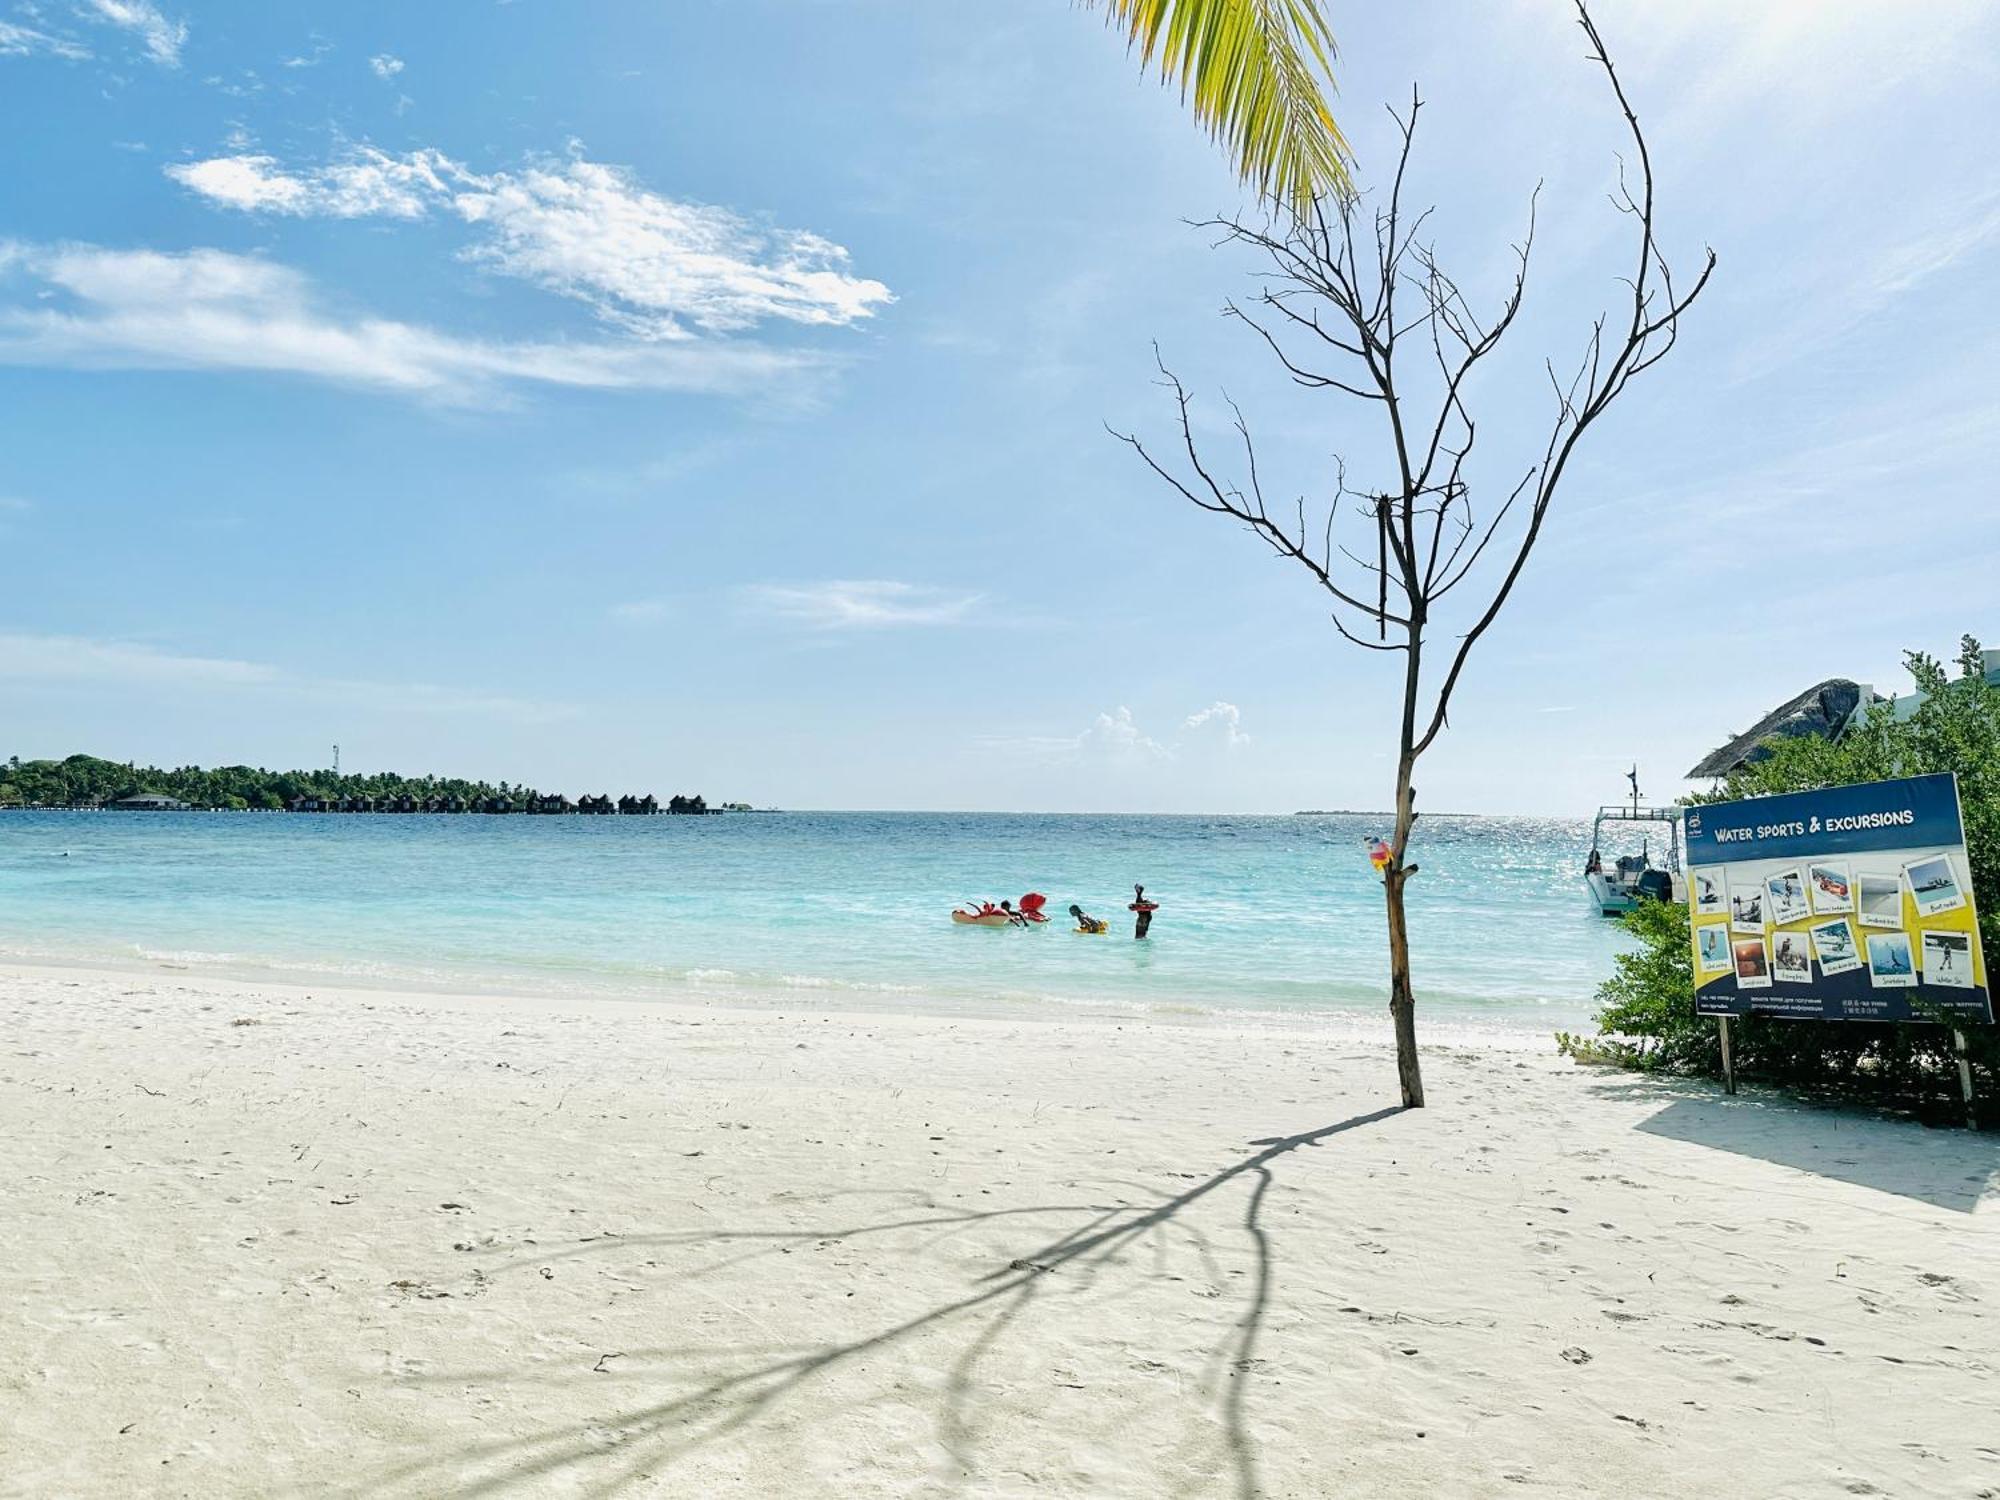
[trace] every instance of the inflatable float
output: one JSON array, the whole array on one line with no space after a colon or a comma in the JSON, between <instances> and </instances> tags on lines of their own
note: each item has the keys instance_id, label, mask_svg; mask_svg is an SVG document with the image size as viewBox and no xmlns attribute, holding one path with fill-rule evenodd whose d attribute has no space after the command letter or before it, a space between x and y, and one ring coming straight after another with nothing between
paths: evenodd
<instances>
[{"instance_id":1,"label":"inflatable float","mask_svg":"<svg viewBox=\"0 0 2000 1500\"><path fill-rule=\"evenodd\" d=\"M986 927L1004 927L1012 924L1012 919L1007 913L996 909L989 911L968 911L955 908L950 914L953 922L962 925L972 925Z\"/></svg>"},{"instance_id":2,"label":"inflatable float","mask_svg":"<svg viewBox=\"0 0 2000 1500\"><path fill-rule=\"evenodd\" d=\"M990 902L964 902L962 908L952 910L951 917L955 924L991 927L1022 926L1047 923L1050 919L1043 910L1048 899L1039 893L1029 892L1022 897L1016 908L1004 903L999 907Z\"/></svg>"}]
</instances>

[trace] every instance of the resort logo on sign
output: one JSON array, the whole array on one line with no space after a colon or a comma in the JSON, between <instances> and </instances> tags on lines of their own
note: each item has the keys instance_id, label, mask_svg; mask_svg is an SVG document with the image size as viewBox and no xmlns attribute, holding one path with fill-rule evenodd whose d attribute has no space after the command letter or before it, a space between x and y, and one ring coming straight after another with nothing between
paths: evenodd
<instances>
[{"instance_id":1,"label":"resort logo on sign","mask_svg":"<svg viewBox=\"0 0 2000 1500\"><path fill-rule=\"evenodd\" d=\"M1896 1021L1993 1018L1954 776L1933 775L1713 805L1687 812L1685 823L1697 1012L1722 1017L1755 1013L1807 1019Z\"/></svg>"}]
</instances>

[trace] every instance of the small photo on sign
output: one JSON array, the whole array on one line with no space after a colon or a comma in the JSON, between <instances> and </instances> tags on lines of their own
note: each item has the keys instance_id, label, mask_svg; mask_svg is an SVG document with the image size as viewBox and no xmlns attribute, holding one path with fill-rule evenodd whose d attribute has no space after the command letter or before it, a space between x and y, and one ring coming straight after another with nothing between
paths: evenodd
<instances>
[{"instance_id":1,"label":"small photo on sign","mask_svg":"<svg viewBox=\"0 0 2000 1500\"><path fill-rule=\"evenodd\" d=\"M1737 987L1743 990L1769 988L1771 983L1769 959L1765 941L1760 938L1737 938L1733 943L1733 956Z\"/></svg>"},{"instance_id":2,"label":"small photo on sign","mask_svg":"<svg viewBox=\"0 0 2000 1500\"><path fill-rule=\"evenodd\" d=\"M1698 928L1697 954L1700 968L1706 972L1726 972L1734 966L1728 929L1725 924L1713 923Z\"/></svg>"},{"instance_id":3,"label":"small photo on sign","mask_svg":"<svg viewBox=\"0 0 2000 1500\"><path fill-rule=\"evenodd\" d=\"M1812 863L1808 869L1809 894L1814 915L1851 913L1854 909L1854 892L1851 872L1845 863Z\"/></svg>"},{"instance_id":4,"label":"small photo on sign","mask_svg":"<svg viewBox=\"0 0 2000 1500\"><path fill-rule=\"evenodd\" d=\"M1974 984L1970 933L1925 930L1921 935L1922 951L1922 977L1926 984L1970 989Z\"/></svg>"},{"instance_id":5,"label":"small photo on sign","mask_svg":"<svg viewBox=\"0 0 2000 1500\"><path fill-rule=\"evenodd\" d=\"M1860 873L1857 878L1857 913L1863 926L1901 927L1903 901L1901 880L1896 874Z\"/></svg>"},{"instance_id":6,"label":"small photo on sign","mask_svg":"<svg viewBox=\"0 0 2000 1500\"><path fill-rule=\"evenodd\" d=\"M1902 931L1872 932L1866 935L1868 962L1871 984L1875 987L1915 987L1917 980L1909 935Z\"/></svg>"},{"instance_id":7,"label":"small photo on sign","mask_svg":"<svg viewBox=\"0 0 2000 1500\"><path fill-rule=\"evenodd\" d=\"M1844 917L1815 924L1809 930L1823 974L1830 976L1862 968L1863 962L1851 923Z\"/></svg>"},{"instance_id":8,"label":"small photo on sign","mask_svg":"<svg viewBox=\"0 0 2000 1500\"><path fill-rule=\"evenodd\" d=\"M1960 908L1965 904L1965 895L1955 876L1949 856L1940 854L1905 864L1903 872L1920 916L1931 916Z\"/></svg>"},{"instance_id":9,"label":"small photo on sign","mask_svg":"<svg viewBox=\"0 0 2000 1500\"><path fill-rule=\"evenodd\" d=\"M1771 924L1780 926L1811 916L1804 875L1800 869L1793 868L1766 875L1764 882L1766 901L1766 918Z\"/></svg>"},{"instance_id":10,"label":"small photo on sign","mask_svg":"<svg viewBox=\"0 0 2000 1500\"><path fill-rule=\"evenodd\" d=\"M1727 887L1723 870L1717 869L1696 869L1692 873L1695 912L1697 916L1719 915L1727 910Z\"/></svg>"},{"instance_id":11,"label":"small photo on sign","mask_svg":"<svg viewBox=\"0 0 2000 1500\"><path fill-rule=\"evenodd\" d=\"M1807 936L1803 933L1781 933L1776 936L1772 945L1772 977L1780 983L1810 984L1812 977Z\"/></svg>"},{"instance_id":12,"label":"small photo on sign","mask_svg":"<svg viewBox=\"0 0 2000 1500\"><path fill-rule=\"evenodd\" d=\"M1764 927L1764 898L1761 886L1756 886L1747 890L1730 892L1731 927L1740 932L1761 934Z\"/></svg>"}]
</instances>

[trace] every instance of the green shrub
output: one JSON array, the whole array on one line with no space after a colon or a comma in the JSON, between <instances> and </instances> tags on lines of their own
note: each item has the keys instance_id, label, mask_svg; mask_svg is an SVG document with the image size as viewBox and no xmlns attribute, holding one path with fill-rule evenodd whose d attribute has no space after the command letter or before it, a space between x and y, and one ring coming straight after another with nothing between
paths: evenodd
<instances>
[{"instance_id":1,"label":"green shrub","mask_svg":"<svg viewBox=\"0 0 2000 1500\"><path fill-rule=\"evenodd\" d=\"M1837 742L1808 738L1773 741L1767 758L1731 774L1715 791L1690 800L1711 802L1939 772L1957 773L1982 938L1989 961L2000 952L2000 692L1984 681L1979 643L1966 636L1954 678L1933 658L1912 652L1907 663L1925 699L1910 718L1899 721L1887 704L1875 706ZM1750 1016L1732 1020L1732 1055L1738 1073L1798 1087L1864 1094L1927 1111L1949 1108L1959 1095L1951 1027L1936 1024L1803 1021ZM1714 1019L1696 1016L1688 915L1683 905L1647 902L1624 919L1640 946L1616 957L1614 975L1599 988L1596 1037L1557 1036L1559 1050L1580 1061L1711 1076L1721 1074L1719 1028ZM2000 1094L2000 1027L1961 1022L1980 1093Z\"/></svg>"}]
</instances>

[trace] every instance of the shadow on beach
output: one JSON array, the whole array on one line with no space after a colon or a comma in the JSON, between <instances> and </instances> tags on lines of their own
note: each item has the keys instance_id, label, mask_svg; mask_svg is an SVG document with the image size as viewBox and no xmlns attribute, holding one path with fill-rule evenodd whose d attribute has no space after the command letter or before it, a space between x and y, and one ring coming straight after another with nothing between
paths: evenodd
<instances>
[{"instance_id":1,"label":"shadow on beach","mask_svg":"<svg viewBox=\"0 0 2000 1500\"><path fill-rule=\"evenodd\" d=\"M1392 1105L1305 1133L1253 1141L1254 1151L1177 1193L1139 1204L1078 1203L961 1212L926 1202L893 1218L810 1229L720 1230L609 1237L502 1268L500 1274L618 1251L653 1249L720 1252L702 1263L672 1274L671 1289L795 1248L916 1230L942 1236L996 1221L1050 1218L1072 1220L1064 1233L1027 1241L1020 1253L964 1283L961 1294L880 1324L845 1341L718 1348L636 1349L617 1355L629 1376L643 1360L669 1388L654 1400L379 1469L332 1491L347 1496L543 1493L560 1477L567 1492L608 1495L640 1481L659 1481L674 1464L758 1422L793 1394L933 1329L950 1327L964 1336L946 1368L934 1418L937 1441L958 1479L937 1481L947 1491L974 1479L981 1433L980 1365L1037 1305L1087 1295L1122 1296L1161 1273L1168 1234L1212 1265L1215 1250L1200 1227L1178 1222L1185 1209L1233 1186L1243 1194L1238 1222L1251 1250L1241 1309L1210 1355L1203 1390L1210 1395L1223 1453L1203 1484L1248 1500L1263 1493L1245 1397L1269 1304L1277 1253L1264 1209L1282 1157L1403 1113ZM534 1383L518 1370L461 1371L418 1377L417 1383L469 1386ZM1108 1275L1141 1249L1152 1252L1151 1270L1135 1267L1130 1286L1109 1284ZM576 1379L574 1366L546 1380Z\"/></svg>"},{"instance_id":2,"label":"shadow on beach","mask_svg":"<svg viewBox=\"0 0 2000 1500\"><path fill-rule=\"evenodd\" d=\"M1990 1135L1958 1129L1936 1129L1859 1104L1814 1102L1748 1088L1732 1098L1711 1082L1640 1076L1597 1083L1596 1088L1611 1097L1663 1100L1666 1106L1634 1127L1643 1133L1752 1158L1964 1213L1972 1213L1984 1198L2000 1189L2000 1169Z\"/></svg>"}]
</instances>

